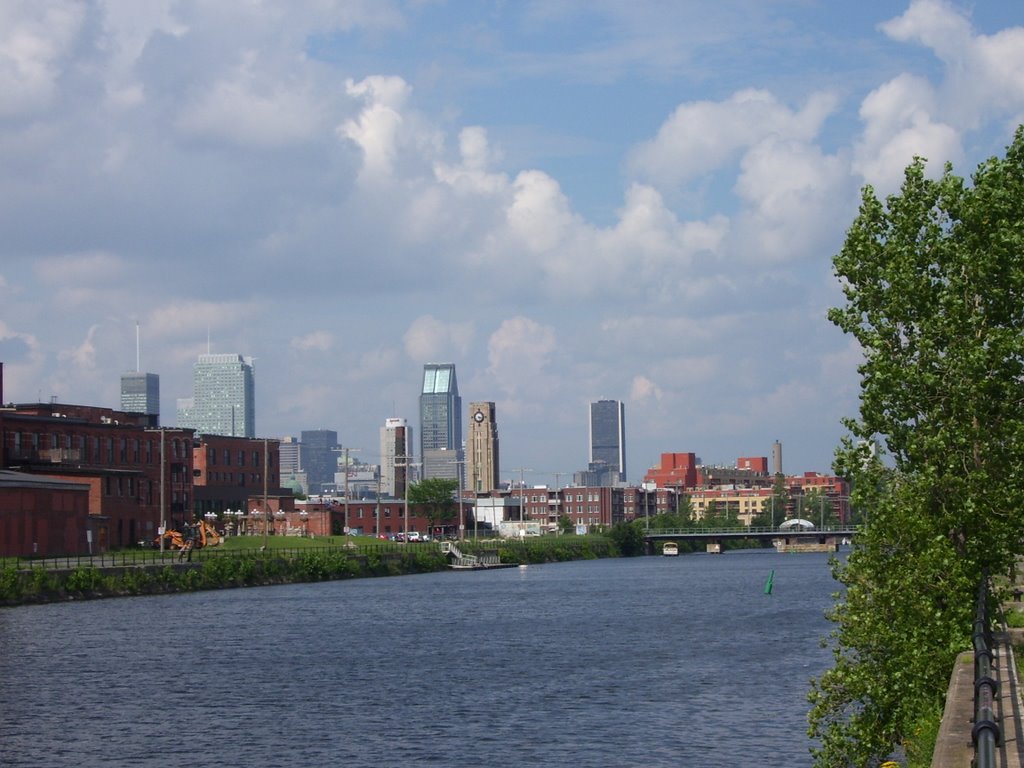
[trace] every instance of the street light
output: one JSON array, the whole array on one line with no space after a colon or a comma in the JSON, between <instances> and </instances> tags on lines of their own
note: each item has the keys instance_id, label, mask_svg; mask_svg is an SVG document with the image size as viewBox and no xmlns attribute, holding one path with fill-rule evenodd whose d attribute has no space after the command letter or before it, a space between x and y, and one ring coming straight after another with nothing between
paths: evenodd
<instances>
[{"instance_id":1,"label":"street light","mask_svg":"<svg viewBox=\"0 0 1024 768\"><path fill-rule=\"evenodd\" d=\"M513 471L519 471L521 476L520 491L520 522L525 522L525 501L526 503L524 473L527 471L533 472L533 470L529 468L523 468L521 467Z\"/></svg>"},{"instance_id":2,"label":"street light","mask_svg":"<svg viewBox=\"0 0 1024 768\"><path fill-rule=\"evenodd\" d=\"M159 432L160 436L160 526L159 531L160 551L165 552L165 539L164 535L167 529L166 510L167 506L166 495L166 470L167 466L165 444L167 427L158 427L153 429L144 429L146 433ZM172 428L172 431L177 432L184 431L179 428Z\"/></svg>"},{"instance_id":3,"label":"street light","mask_svg":"<svg viewBox=\"0 0 1024 768\"><path fill-rule=\"evenodd\" d=\"M263 499L264 523L264 536L263 549L267 549L269 531L270 515L268 503L268 481L269 463L268 438L263 438L263 445L264 462L263 473Z\"/></svg>"},{"instance_id":4,"label":"street light","mask_svg":"<svg viewBox=\"0 0 1024 768\"><path fill-rule=\"evenodd\" d=\"M453 462L456 466L459 484L458 495L458 537L459 541L463 541L464 537L464 513L463 484L464 470L458 466L467 464L467 459L464 458L460 460L456 458Z\"/></svg>"},{"instance_id":5,"label":"street light","mask_svg":"<svg viewBox=\"0 0 1024 768\"><path fill-rule=\"evenodd\" d=\"M416 457L412 456L396 456L395 459L404 459L401 465L405 470L403 474L404 496L404 527L403 540L408 544L409 522L409 467L414 466L419 466L419 464L410 462L409 460ZM396 462L396 467L399 466Z\"/></svg>"},{"instance_id":6,"label":"street light","mask_svg":"<svg viewBox=\"0 0 1024 768\"><path fill-rule=\"evenodd\" d=\"M349 454L350 450L358 452L362 449L345 447L344 449L344 502L343 500L344 517L343 534L348 536L349 530Z\"/></svg>"}]
</instances>

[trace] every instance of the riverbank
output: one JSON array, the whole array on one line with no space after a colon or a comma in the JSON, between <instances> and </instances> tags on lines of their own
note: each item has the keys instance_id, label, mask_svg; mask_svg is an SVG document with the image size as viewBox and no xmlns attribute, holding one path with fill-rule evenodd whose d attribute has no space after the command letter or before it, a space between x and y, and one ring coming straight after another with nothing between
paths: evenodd
<instances>
[{"instance_id":1,"label":"riverbank","mask_svg":"<svg viewBox=\"0 0 1024 768\"><path fill-rule=\"evenodd\" d=\"M163 561L124 558L119 566L90 560L65 568L59 563L28 563L29 567L0 569L0 606L9 606L157 594L414 574L446 570L449 561L436 544L412 544L387 550L380 547L341 546L317 548L195 552L193 561L178 562L175 554L168 553ZM527 541L493 541L465 545L466 552L495 552L503 564L531 564L619 556L618 552L610 540L599 537L576 537L540 538Z\"/></svg>"}]
</instances>

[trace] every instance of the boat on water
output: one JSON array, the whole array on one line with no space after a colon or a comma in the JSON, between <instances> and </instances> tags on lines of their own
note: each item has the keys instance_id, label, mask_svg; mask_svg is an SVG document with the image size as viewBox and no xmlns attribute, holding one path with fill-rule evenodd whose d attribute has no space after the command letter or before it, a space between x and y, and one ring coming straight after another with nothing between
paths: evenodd
<instances>
[{"instance_id":1,"label":"boat on water","mask_svg":"<svg viewBox=\"0 0 1024 768\"><path fill-rule=\"evenodd\" d=\"M667 542L663 544L662 553L663 556L678 556L679 554L678 546L676 542Z\"/></svg>"}]
</instances>

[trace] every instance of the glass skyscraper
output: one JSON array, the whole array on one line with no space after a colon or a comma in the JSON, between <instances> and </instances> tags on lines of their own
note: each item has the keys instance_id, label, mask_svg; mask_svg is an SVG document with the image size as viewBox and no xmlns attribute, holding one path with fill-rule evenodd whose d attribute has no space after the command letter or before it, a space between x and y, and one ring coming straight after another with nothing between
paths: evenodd
<instances>
[{"instance_id":1,"label":"glass skyscraper","mask_svg":"<svg viewBox=\"0 0 1024 768\"><path fill-rule=\"evenodd\" d=\"M142 413L151 417L152 426L159 426L159 378L158 374L139 372L130 372L121 375L121 410L130 413Z\"/></svg>"},{"instance_id":2,"label":"glass skyscraper","mask_svg":"<svg viewBox=\"0 0 1024 768\"><path fill-rule=\"evenodd\" d=\"M301 432L301 467L305 471L310 495L323 493L325 484L333 486L337 467L338 434L335 430L320 429Z\"/></svg>"},{"instance_id":3,"label":"glass skyscraper","mask_svg":"<svg viewBox=\"0 0 1024 768\"><path fill-rule=\"evenodd\" d=\"M251 360L236 354L202 354L194 365L193 378L193 398L177 400L177 426L194 429L201 434L248 437L255 437L255 400L254 369Z\"/></svg>"},{"instance_id":4,"label":"glass skyscraper","mask_svg":"<svg viewBox=\"0 0 1024 768\"><path fill-rule=\"evenodd\" d=\"M602 400L590 403L590 465L605 465L608 469L619 472L619 478L624 481L626 477L624 403L616 400Z\"/></svg>"},{"instance_id":5,"label":"glass skyscraper","mask_svg":"<svg viewBox=\"0 0 1024 768\"><path fill-rule=\"evenodd\" d=\"M461 399L459 395L454 364L426 364L424 368L423 383L420 396L420 441L423 478L445 478L458 479L462 473L462 446Z\"/></svg>"}]
</instances>

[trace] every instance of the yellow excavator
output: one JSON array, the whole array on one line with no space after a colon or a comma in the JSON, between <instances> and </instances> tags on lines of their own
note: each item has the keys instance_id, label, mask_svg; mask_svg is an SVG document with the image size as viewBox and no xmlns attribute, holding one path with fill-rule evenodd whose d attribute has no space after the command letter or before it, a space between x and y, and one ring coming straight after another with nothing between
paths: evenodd
<instances>
[{"instance_id":1,"label":"yellow excavator","mask_svg":"<svg viewBox=\"0 0 1024 768\"><path fill-rule=\"evenodd\" d=\"M180 560L186 554L190 554L193 549L216 546L222 543L223 538L214 528L211 524L205 521L198 521L192 524L183 526L183 531L175 530L167 530L163 535L165 548L181 550ZM159 547L161 538L158 536L154 543Z\"/></svg>"}]
</instances>

